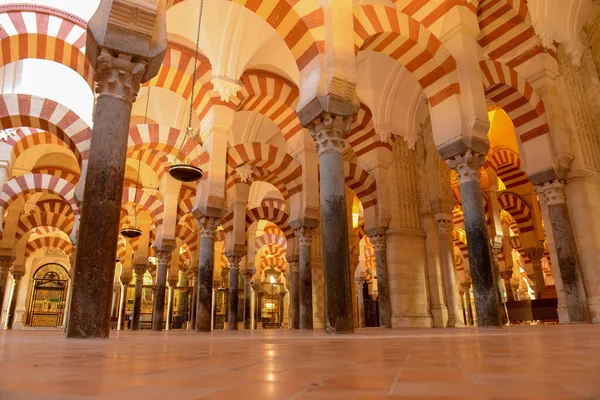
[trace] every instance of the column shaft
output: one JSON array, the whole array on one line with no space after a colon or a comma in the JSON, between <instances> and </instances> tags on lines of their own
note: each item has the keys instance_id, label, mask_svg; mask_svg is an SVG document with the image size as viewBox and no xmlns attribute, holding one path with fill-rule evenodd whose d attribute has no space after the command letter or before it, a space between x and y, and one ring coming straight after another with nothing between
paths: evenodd
<instances>
[{"instance_id":1,"label":"column shaft","mask_svg":"<svg viewBox=\"0 0 600 400\"><path fill-rule=\"evenodd\" d=\"M453 222L452 219L438 219L438 226L441 264L444 286L444 292L448 309L448 318L447 327L454 327L463 325L462 317L459 313L460 307L460 298L457 281L455 268L453 258L454 260L453 250L450 243L450 235L452 231Z\"/></svg>"},{"instance_id":2,"label":"column shaft","mask_svg":"<svg viewBox=\"0 0 600 400\"><path fill-rule=\"evenodd\" d=\"M6 291L6 288L8 279L8 275L10 267L10 264L9 264L5 266L0 266L0 313L2 312L3 308L3 303Z\"/></svg>"},{"instance_id":3,"label":"column shaft","mask_svg":"<svg viewBox=\"0 0 600 400\"><path fill-rule=\"evenodd\" d=\"M165 305L167 274L171 258L172 247L167 249L157 250L156 253L158 260L158 265L156 273L154 301L153 302L152 327L152 331L161 331L163 328Z\"/></svg>"},{"instance_id":4,"label":"column shaft","mask_svg":"<svg viewBox=\"0 0 600 400\"><path fill-rule=\"evenodd\" d=\"M299 288L298 292L299 302L299 328L302 330L313 330L313 307L312 284L312 241L314 234L314 229L309 227L300 227L295 231L298 238L299 250L299 263L298 267L299 271ZM352 308L352 302L350 297L350 311ZM350 318L352 321L352 312L350 312ZM350 296L351 294L351 286L350 288Z\"/></svg>"},{"instance_id":5,"label":"column shaft","mask_svg":"<svg viewBox=\"0 0 600 400\"><path fill-rule=\"evenodd\" d=\"M167 314L166 319L166 324L165 329L167 330L171 330L172 324L173 309L174 301L175 287L176 283L174 284L170 284L168 288Z\"/></svg>"},{"instance_id":6,"label":"column shaft","mask_svg":"<svg viewBox=\"0 0 600 400\"><path fill-rule=\"evenodd\" d=\"M462 284L465 292L466 311L467 317L467 321L466 321L468 325L474 325L473 313L472 308L470 291L471 285L470 283L466 284Z\"/></svg>"},{"instance_id":7,"label":"column shaft","mask_svg":"<svg viewBox=\"0 0 600 400\"><path fill-rule=\"evenodd\" d=\"M501 276L503 280L506 294L506 301L509 302L515 301L514 295L512 287L511 280L513 272L511 271L501 271Z\"/></svg>"},{"instance_id":8,"label":"column shaft","mask_svg":"<svg viewBox=\"0 0 600 400\"><path fill-rule=\"evenodd\" d=\"M365 280L362 278L355 278L355 281L357 293L357 307L358 323L358 327L361 328L365 327L365 323L364 300L364 295L363 293Z\"/></svg>"},{"instance_id":9,"label":"column shaft","mask_svg":"<svg viewBox=\"0 0 600 400\"><path fill-rule=\"evenodd\" d=\"M118 317L117 330L123 330L124 328L123 324L124 324L125 315L127 303L127 297L128 291L129 281L123 281L121 285L121 289L119 309Z\"/></svg>"},{"instance_id":10,"label":"column shaft","mask_svg":"<svg viewBox=\"0 0 600 400\"><path fill-rule=\"evenodd\" d=\"M252 280L253 272L249 272L244 274L244 329L251 329L252 317L252 307L251 309L252 301Z\"/></svg>"},{"instance_id":11,"label":"column shaft","mask_svg":"<svg viewBox=\"0 0 600 400\"><path fill-rule=\"evenodd\" d=\"M380 327L391 328L392 324L391 322L392 318L391 304L387 266L386 243L386 238L385 233L378 233L380 234L370 235L369 237L374 247L376 262L378 296L379 308L379 323Z\"/></svg>"},{"instance_id":12,"label":"column shaft","mask_svg":"<svg viewBox=\"0 0 600 400\"><path fill-rule=\"evenodd\" d=\"M190 318L189 329L196 329L197 317L196 319L197 313L197 307L198 301L197 303L198 293L198 279L199 273L192 272L192 277L191 281L192 285L192 292L190 298Z\"/></svg>"},{"instance_id":13,"label":"column shaft","mask_svg":"<svg viewBox=\"0 0 600 400\"><path fill-rule=\"evenodd\" d=\"M131 319L131 330L139 330L141 327L141 320L140 322L141 314L141 307L143 287L143 278L145 273L145 269L137 268L136 267L135 272L134 302Z\"/></svg>"},{"instance_id":14,"label":"column shaft","mask_svg":"<svg viewBox=\"0 0 600 400\"><path fill-rule=\"evenodd\" d=\"M202 229L200 245L200 255L198 275L198 285L196 301L196 308L197 312L195 328L197 332L211 332L213 287L214 257L214 232L215 224L207 219L202 226L204 218L200 222Z\"/></svg>"},{"instance_id":15,"label":"column shaft","mask_svg":"<svg viewBox=\"0 0 600 400\"><path fill-rule=\"evenodd\" d=\"M13 272L13 283L11 292L10 296L9 307L8 311L5 325L5 329L12 330L13 325L15 316L16 307L17 303L21 279L23 275L22 272Z\"/></svg>"},{"instance_id":16,"label":"column shaft","mask_svg":"<svg viewBox=\"0 0 600 400\"><path fill-rule=\"evenodd\" d=\"M290 325L292 329L300 329L300 273L298 263L298 261L291 261L287 263L290 265L291 273L290 301L290 307L289 318L291 321Z\"/></svg>"},{"instance_id":17,"label":"column shaft","mask_svg":"<svg viewBox=\"0 0 600 400\"><path fill-rule=\"evenodd\" d=\"M229 317L227 325L227 330L238 330L238 303L239 299L238 292L238 277L239 269L232 265L230 269L229 296Z\"/></svg>"}]
</instances>

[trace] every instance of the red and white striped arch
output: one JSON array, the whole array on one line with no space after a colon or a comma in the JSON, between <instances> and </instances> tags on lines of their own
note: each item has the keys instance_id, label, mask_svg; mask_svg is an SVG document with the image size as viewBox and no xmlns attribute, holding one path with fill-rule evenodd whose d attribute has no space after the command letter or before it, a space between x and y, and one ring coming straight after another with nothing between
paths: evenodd
<instances>
[{"instance_id":1,"label":"red and white striped arch","mask_svg":"<svg viewBox=\"0 0 600 400\"><path fill-rule=\"evenodd\" d=\"M247 210L245 219L246 227L246 232L251 224L262 220L269 221L278 226L284 234L286 238L290 238L294 235L293 231L289 226L289 215L284 211L278 209L266 207L259 207L261 206Z\"/></svg>"},{"instance_id":2,"label":"red and white striped arch","mask_svg":"<svg viewBox=\"0 0 600 400\"><path fill-rule=\"evenodd\" d=\"M539 40L534 29L531 24L531 18L528 14L527 0L483 0L478 4L477 15L480 32L476 40L486 54L493 60L502 59L509 67L514 68L538 54L547 52L556 58L556 43L552 44L550 49L546 49Z\"/></svg>"},{"instance_id":3,"label":"red and white striped arch","mask_svg":"<svg viewBox=\"0 0 600 400\"><path fill-rule=\"evenodd\" d=\"M56 236L46 236L44 237L40 237L28 242L25 249L25 259L27 259L31 254L40 249L47 248L54 248L63 251L69 258L72 253L72 243L68 240L62 237Z\"/></svg>"},{"instance_id":4,"label":"red and white striped arch","mask_svg":"<svg viewBox=\"0 0 600 400\"><path fill-rule=\"evenodd\" d=\"M300 72L322 53L324 53L325 45L324 15L322 9L317 1L305 1L273 0L266 1L246 0L229 0L246 8L265 20L281 37L293 55ZM167 0L167 8L171 7L187 0Z\"/></svg>"},{"instance_id":5,"label":"red and white striped arch","mask_svg":"<svg viewBox=\"0 0 600 400\"><path fill-rule=\"evenodd\" d=\"M301 192L302 188L301 176L302 174L302 166L285 151L275 146L256 142L245 143L234 146L229 149L227 155L227 174L228 178L227 188L232 187L236 183L241 182L241 179L233 174L235 169L246 165L254 167L261 177L261 179L273 184L279 189L284 188L282 194L286 200L295 194ZM261 170L268 172L270 174L263 174Z\"/></svg>"},{"instance_id":6,"label":"red and white striped arch","mask_svg":"<svg viewBox=\"0 0 600 400\"><path fill-rule=\"evenodd\" d=\"M177 213L177 217L178 221L183 218L188 214L192 212L196 199L196 190L184 185L182 185L180 192Z\"/></svg>"},{"instance_id":7,"label":"red and white striped arch","mask_svg":"<svg viewBox=\"0 0 600 400\"><path fill-rule=\"evenodd\" d=\"M515 220L512 216L512 215L507 212L503 210L502 209L500 214L501 224L506 226L512 230L512 231L515 235L519 235L520 231L518 226Z\"/></svg>"},{"instance_id":8,"label":"red and white striped arch","mask_svg":"<svg viewBox=\"0 0 600 400\"><path fill-rule=\"evenodd\" d=\"M93 85L93 70L85 55L86 35L86 22L81 19L62 10L55 9L47 6L18 4L0 6L0 67L16 61L31 58L50 60L66 66L79 73L92 89Z\"/></svg>"},{"instance_id":9,"label":"red and white striped arch","mask_svg":"<svg viewBox=\"0 0 600 400\"><path fill-rule=\"evenodd\" d=\"M484 87L486 98L502 108L508 115L512 121L519 139L523 143L535 138L550 133L543 102L530 84L515 71L507 66L495 61L481 61L480 65L484 82Z\"/></svg>"},{"instance_id":10,"label":"red and white striped arch","mask_svg":"<svg viewBox=\"0 0 600 400\"><path fill-rule=\"evenodd\" d=\"M37 174L43 174L55 176L65 180L69 182L73 185L76 186L79 180L79 174L75 172L62 168L54 167L36 167L31 170L32 173Z\"/></svg>"},{"instance_id":11,"label":"red and white striped arch","mask_svg":"<svg viewBox=\"0 0 600 400\"><path fill-rule=\"evenodd\" d=\"M284 248L287 248L287 239L279 234L263 234L255 239L255 249L258 250L264 246L271 245L277 245Z\"/></svg>"},{"instance_id":12,"label":"red and white striped arch","mask_svg":"<svg viewBox=\"0 0 600 400\"><path fill-rule=\"evenodd\" d=\"M262 270L266 269L270 267L274 268L278 268L282 270L283 271L286 269L287 265L287 260L283 257L270 257L268 258L262 258L260 264L260 269Z\"/></svg>"},{"instance_id":13,"label":"red and white striped arch","mask_svg":"<svg viewBox=\"0 0 600 400\"><path fill-rule=\"evenodd\" d=\"M71 147L71 143L78 149L79 157L76 153L77 160L87 159L91 138L91 129L80 117L68 108L52 100L25 94L2 94L0 98L0 129L27 127L42 129L55 135Z\"/></svg>"},{"instance_id":14,"label":"red and white striped arch","mask_svg":"<svg viewBox=\"0 0 600 400\"><path fill-rule=\"evenodd\" d=\"M453 242L460 250L462 254L463 258L469 259L468 258L468 251L466 234L463 230L458 228L454 228L452 234Z\"/></svg>"},{"instance_id":15,"label":"red and white striped arch","mask_svg":"<svg viewBox=\"0 0 600 400\"><path fill-rule=\"evenodd\" d=\"M353 162L345 161L344 166L345 183L356 195L360 200L364 209L376 206L377 204L376 182L374 178L366 171Z\"/></svg>"},{"instance_id":16,"label":"red and white striped arch","mask_svg":"<svg viewBox=\"0 0 600 400\"><path fill-rule=\"evenodd\" d=\"M493 151L487 155L486 163L485 167L491 167L502 181L507 189L509 189L530 183L529 182L527 175L521 168L521 160L519 154L507 148L502 147L493 149Z\"/></svg>"},{"instance_id":17,"label":"red and white striped arch","mask_svg":"<svg viewBox=\"0 0 600 400\"><path fill-rule=\"evenodd\" d=\"M443 18L453 7L462 6L474 14L477 12L477 6L473 3L477 3L481 0L430 0L426 1L416 0L391 0L401 12L422 23L426 28L436 24L438 22L443 22Z\"/></svg>"},{"instance_id":18,"label":"red and white striped arch","mask_svg":"<svg viewBox=\"0 0 600 400\"><path fill-rule=\"evenodd\" d=\"M64 214L50 213L33 212L25 216L21 217L18 223L15 238L18 241L33 229L39 226L52 226L63 231L68 235L70 235L73 229L75 219Z\"/></svg>"},{"instance_id":19,"label":"red and white striped arch","mask_svg":"<svg viewBox=\"0 0 600 400\"><path fill-rule=\"evenodd\" d=\"M74 192L75 188L72 184L65 180L54 176L39 174L25 174L13 178L7 181L4 185L0 194L0 213L3 213L8 207L12 201L26 194L38 192L54 194L65 200L71 207L75 215L79 215L79 208L74 196Z\"/></svg>"},{"instance_id":20,"label":"red and white striped arch","mask_svg":"<svg viewBox=\"0 0 600 400\"><path fill-rule=\"evenodd\" d=\"M168 171L168 169L171 164L165 154L155 150L144 149L128 151L127 158L135 167L136 171L141 157L141 163L148 166L153 172L155 172L159 181ZM126 177L124 183L135 186L136 180Z\"/></svg>"},{"instance_id":21,"label":"red and white striped arch","mask_svg":"<svg viewBox=\"0 0 600 400\"><path fill-rule=\"evenodd\" d=\"M283 211L286 211L286 205L284 200L276 198L266 198L262 200L260 205L264 207L269 207L279 209Z\"/></svg>"},{"instance_id":22,"label":"red and white striped arch","mask_svg":"<svg viewBox=\"0 0 600 400\"><path fill-rule=\"evenodd\" d=\"M122 205L125 205L129 203L136 203L137 210L146 210L152 218L155 228L162 224L164 213L164 206L161 200L156 195L148 193L142 190L138 190L134 187L124 187L123 190Z\"/></svg>"},{"instance_id":23,"label":"red and white striped arch","mask_svg":"<svg viewBox=\"0 0 600 400\"><path fill-rule=\"evenodd\" d=\"M365 5L354 8L355 51L374 51L387 55L401 63L417 80L427 96L432 109L461 92L456 70L457 66L456 61L437 38L423 25L407 15L394 8L380 5Z\"/></svg>"},{"instance_id":24,"label":"red and white striped arch","mask_svg":"<svg viewBox=\"0 0 600 400\"><path fill-rule=\"evenodd\" d=\"M290 139L296 134L302 131L303 128L298 118L296 111L299 95L299 91L296 85L292 82L276 74L270 72L259 70L246 70L241 79L242 88L236 97L242 102L236 109L238 111L255 111L264 115L275 123L281 131L286 141Z\"/></svg>"},{"instance_id":25,"label":"red and white striped arch","mask_svg":"<svg viewBox=\"0 0 600 400\"><path fill-rule=\"evenodd\" d=\"M62 200L56 199L49 199L47 200L38 201L36 204L37 209L41 212L46 213L56 213L65 215L71 218L74 218L74 215L70 205L66 202Z\"/></svg>"},{"instance_id":26,"label":"red and white striped arch","mask_svg":"<svg viewBox=\"0 0 600 400\"><path fill-rule=\"evenodd\" d=\"M54 134L35 128L20 127L15 130L15 134L8 137L6 141L12 147L11 154L11 159L13 163L23 154L23 152L37 145L55 145L64 147L71 150L80 165L82 160L79 150L70 139L64 140L61 135Z\"/></svg>"},{"instance_id":27,"label":"red and white striped arch","mask_svg":"<svg viewBox=\"0 0 600 400\"><path fill-rule=\"evenodd\" d=\"M266 258L267 256L278 257L285 257L287 253L287 249L284 247L277 244L266 244L258 249L256 254L261 257Z\"/></svg>"},{"instance_id":28,"label":"red and white striped arch","mask_svg":"<svg viewBox=\"0 0 600 400\"><path fill-rule=\"evenodd\" d=\"M350 132L346 140L348 144L353 150L356 156L359 157L376 148L383 147L391 151L396 136L392 135L387 141L381 141L379 136L376 133L373 123L373 117L369 108L364 104L360 102L360 107L354 122L352 123Z\"/></svg>"},{"instance_id":29,"label":"red and white striped arch","mask_svg":"<svg viewBox=\"0 0 600 400\"><path fill-rule=\"evenodd\" d=\"M534 230L533 221L530 208L528 204L516 194L511 192L503 191L497 197L499 205L513 217L519 228L519 232L522 233L530 232Z\"/></svg>"}]
</instances>

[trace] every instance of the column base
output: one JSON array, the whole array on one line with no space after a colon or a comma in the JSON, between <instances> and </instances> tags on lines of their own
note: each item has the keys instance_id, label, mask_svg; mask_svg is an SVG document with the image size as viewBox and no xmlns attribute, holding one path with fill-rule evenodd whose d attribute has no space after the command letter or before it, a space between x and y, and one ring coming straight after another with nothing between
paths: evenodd
<instances>
[{"instance_id":1,"label":"column base","mask_svg":"<svg viewBox=\"0 0 600 400\"><path fill-rule=\"evenodd\" d=\"M428 316L403 316L399 317L394 315L392 318L392 328L433 328L433 321L432 317Z\"/></svg>"},{"instance_id":2,"label":"column base","mask_svg":"<svg viewBox=\"0 0 600 400\"><path fill-rule=\"evenodd\" d=\"M445 328L447 324L448 318L448 311L447 307L443 306L440 306L436 307L432 307L431 311L432 317L432 323L434 328Z\"/></svg>"}]
</instances>

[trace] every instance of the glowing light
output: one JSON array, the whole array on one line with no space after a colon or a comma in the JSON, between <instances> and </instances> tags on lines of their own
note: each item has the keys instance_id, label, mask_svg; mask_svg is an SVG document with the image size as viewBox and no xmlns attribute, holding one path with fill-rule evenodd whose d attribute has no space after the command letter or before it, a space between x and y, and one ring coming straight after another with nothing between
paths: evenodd
<instances>
[{"instance_id":1,"label":"glowing light","mask_svg":"<svg viewBox=\"0 0 600 400\"><path fill-rule=\"evenodd\" d=\"M353 228L358 228L359 224L359 214L357 213L353 213L352 216L352 224Z\"/></svg>"},{"instance_id":2,"label":"glowing light","mask_svg":"<svg viewBox=\"0 0 600 400\"><path fill-rule=\"evenodd\" d=\"M273 275L270 275L269 277L269 281L271 284L275 284L276 282L276 280Z\"/></svg>"},{"instance_id":3,"label":"glowing light","mask_svg":"<svg viewBox=\"0 0 600 400\"><path fill-rule=\"evenodd\" d=\"M275 304L273 303L265 303L265 308L271 310L275 308Z\"/></svg>"}]
</instances>

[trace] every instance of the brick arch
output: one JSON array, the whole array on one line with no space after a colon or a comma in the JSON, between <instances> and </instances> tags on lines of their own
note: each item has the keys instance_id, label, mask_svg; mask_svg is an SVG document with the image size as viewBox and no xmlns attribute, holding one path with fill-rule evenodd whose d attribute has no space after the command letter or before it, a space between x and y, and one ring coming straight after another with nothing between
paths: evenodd
<instances>
[{"instance_id":1,"label":"brick arch","mask_svg":"<svg viewBox=\"0 0 600 400\"><path fill-rule=\"evenodd\" d=\"M518 225L512 215L504 210L501 210L500 216L501 220L501 224L506 226L510 228L516 235L520 235L520 231Z\"/></svg>"},{"instance_id":2,"label":"brick arch","mask_svg":"<svg viewBox=\"0 0 600 400\"><path fill-rule=\"evenodd\" d=\"M382 141L377 134L373 124L373 116L371 111L368 106L361 102L359 110L351 126L350 132L346 140L349 145L353 150L356 156L359 157L374 149L382 147L391 151L396 137L395 135L391 135L386 141Z\"/></svg>"},{"instance_id":3,"label":"brick arch","mask_svg":"<svg viewBox=\"0 0 600 400\"><path fill-rule=\"evenodd\" d=\"M60 135L50 133L43 130L34 128L21 127L16 129L14 135L9 136L6 140L6 143L12 146L11 153L11 159L13 163L27 150L38 145L56 145L70 149L80 166L82 162L82 158L78 148L72 141L67 138L66 140Z\"/></svg>"},{"instance_id":4,"label":"brick arch","mask_svg":"<svg viewBox=\"0 0 600 400\"><path fill-rule=\"evenodd\" d=\"M556 59L556 42L550 44L550 48L546 49L537 37L534 28L532 27L528 9L527 0L481 0L477 8L477 15L480 32L476 39L483 50L492 60L509 58L506 64L514 68L538 54L543 53L548 53ZM527 49L518 52L517 49Z\"/></svg>"},{"instance_id":5,"label":"brick arch","mask_svg":"<svg viewBox=\"0 0 600 400\"><path fill-rule=\"evenodd\" d=\"M281 270L285 270L287 266L287 260L283 257L272 257L268 258L262 258L260 264L260 269L262 270L266 269L270 267L277 267L281 269Z\"/></svg>"},{"instance_id":6,"label":"brick arch","mask_svg":"<svg viewBox=\"0 0 600 400\"><path fill-rule=\"evenodd\" d=\"M525 184L529 183L527 175L521 168L521 160L519 154L505 147L494 148L487 156L485 167L489 167L493 169L504 184L507 189L510 189Z\"/></svg>"},{"instance_id":7,"label":"brick arch","mask_svg":"<svg viewBox=\"0 0 600 400\"><path fill-rule=\"evenodd\" d=\"M266 207L270 207L279 209L283 211L286 211L286 204L284 200L276 198L263 198L260 205Z\"/></svg>"},{"instance_id":8,"label":"brick arch","mask_svg":"<svg viewBox=\"0 0 600 400\"><path fill-rule=\"evenodd\" d=\"M500 192L497 197L499 205L513 217L519 228L519 233L524 233L533 231L533 220L531 213L530 206L516 194L508 191Z\"/></svg>"},{"instance_id":9,"label":"brick arch","mask_svg":"<svg viewBox=\"0 0 600 400\"><path fill-rule=\"evenodd\" d=\"M178 205L177 212L177 219L178 221L183 218L188 214L192 212L196 199L196 190L186 186L182 185L180 192Z\"/></svg>"},{"instance_id":10,"label":"brick arch","mask_svg":"<svg viewBox=\"0 0 600 400\"><path fill-rule=\"evenodd\" d=\"M284 234L286 238L290 238L294 235L293 231L289 226L289 214L279 209L260 206L247 210L245 219L246 231L247 231L251 224L263 220L269 221L279 227Z\"/></svg>"},{"instance_id":11,"label":"brick arch","mask_svg":"<svg viewBox=\"0 0 600 400\"><path fill-rule=\"evenodd\" d=\"M277 234L263 234L255 239L255 248L257 251L264 246L273 245L277 245L284 248L287 248L287 240L284 236Z\"/></svg>"},{"instance_id":12,"label":"brick arch","mask_svg":"<svg viewBox=\"0 0 600 400\"><path fill-rule=\"evenodd\" d=\"M463 258L467 258L468 260L468 254L467 239L465 231L461 229L455 227L452 232L452 237L454 245L458 247L462 254Z\"/></svg>"},{"instance_id":13,"label":"brick arch","mask_svg":"<svg viewBox=\"0 0 600 400\"><path fill-rule=\"evenodd\" d=\"M38 174L44 174L49 175L56 176L69 182L73 185L76 186L79 180L79 174L75 172L62 168L54 167L36 167L31 170L31 173Z\"/></svg>"},{"instance_id":14,"label":"brick arch","mask_svg":"<svg viewBox=\"0 0 600 400\"><path fill-rule=\"evenodd\" d=\"M265 256L270 255L274 257L285 257L287 253L287 248L284 247L277 244L268 244L259 248L256 253L261 255L261 257L265 258Z\"/></svg>"},{"instance_id":15,"label":"brick arch","mask_svg":"<svg viewBox=\"0 0 600 400\"><path fill-rule=\"evenodd\" d=\"M66 180L53 176L41 174L25 174L13 178L7 181L4 185L0 194L0 216L2 216L12 201L23 195L36 192L49 193L59 196L69 204L75 215L79 215L79 208L74 195L75 187Z\"/></svg>"},{"instance_id":16,"label":"brick arch","mask_svg":"<svg viewBox=\"0 0 600 400\"><path fill-rule=\"evenodd\" d=\"M168 172L168 169L171 164L165 154L162 154L156 150L146 149L141 149L137 150L130 150L127 154L127 159L132 161L135 165L135 170L137 171L141 156L141 163L149 167L157 176L159 180ZM129 178L125 178L125 182L135 187L136 181Z\"/></svg>"},{"instance_id":17,"label":"brick arch","mask_svg":"<svg viewBox=\"0 0 600 400\"><path fill-rule=\"evenodd\" d=\"M345 183L356 195L360 200L364 209L376 206L377 204L376 181L371 175L356 164L348 161L344 161L344 167Z\"/></svg>"},{"instance_id":18,"label":"brick arch","mask_svg":"<svg viewBox=\"0 0 600 400\"><path fill-rule=\"evenodd\" d=\"M199 233L195 223L192 216L181 220L180 220L176 226L176 237L180 239L184 243L187 245L190 251L195 251L198 249L199 241Z\"/></svg>"},{"instance_id":19,"label":"brick arch","mask_svg":"<svg viewBox=\"0 0 600 400\"><path fill-rule=\"evenodd\" d=\"M51 226L63 231L68 235L70 235L74 226L74 217L69 217L68 214L49 213L41 212L33 212L20 218L17 227L15 238L18 241L29 232L33 229L39 226Z\"/></svg>"},{"instance_id":20,"label":"brick arch","mask_svg":"<svg viewBox=\"0 0 600 400\"><path fill-rule=\"evenodd\" d=\"M284 0L257 1L252 0L229 0L246 8L265 20L282 38L296 60L297 67L301 71L315 60L325 49L323 28L324 24L323 10L317 2L303 3ZM166 0L168 8L185 1L186 0Z\"/></svg>"},{"instance_id":21,"label":"brick arch","mask_svg":"<svg viewBox=\"0 0 600 400\"><path fill-rule=\"evenodd\" d=\"M55 213L65 215L71 218L74 218L74 213L69 204L63 200L57 199L50 199L46 200L37 201L36 206L39 212L46 213Z\"/></svg>"},{"instance_id":22,"label":"brick arch","mask_svg":"<svg viewBox=\"0 0 600 400\"><path fill-rule=\"evenodd\" d=\"M58 236L46 236L44 237L37 238L27 243L25 250L25 259L27 259L31 254L40 249L45 248L56 248L62 251L70 258L72 254L72 244L70 241Z\"/></svg>"},{"instance_id":23,"label":"brick arch","mask_svg":"<svg viewBox=\"0 0 600 400\"><path fill-rule=\"evenodd\" d=\"M303 129L297 115L296 110L298 104L299 92L298 87L292 82L276 74L270 72L259 70L247 70L241 77L242 88L237 96L241 101L240 105L237 107L237 111L255 111L265 116L275 123L281 131L286 141L288 141Z\"/></svg>"},{"instance_id":24,"label":"brick arch","mask_svg":"<svg viewBox=\"0 0 600 400\"><path fill-rule=\"evenodd\" d=\"M134 187L123 187L122 207L129 203L136 203L138 210L144 210L148 212L152 218L153 222L156 227L163 223L164 211L164 206L161 200L156 195L148 193L142 190L138 190Z\"/></svg>"},{"instance_id":25,"label":"brick arch","mask_svg":"<svg viewBox=\"0 0 600 400\"><path fill-rule=\"evenodd\" d=\"M301 176L302 174L302 166L293 158L283 150L275 146L257 142L238 144L230 148L227 153L227 174L228 178L227 189L231 187L236 183L242 182L240 177L232 176L235 169L247 165L253 167L255 175L264 180L283 190L282 194L286 200L295 194L301 192L302 188Z\"/></svg>"},{"instance_id":26,"label":"brick arch","mask_svg":"<svg viewBox=\"0 0 600 400\"><path fill-rule=\"evenodd\" d=\"M375 51L386 55L399 62L416 78L429 100L429 104L432 109L452 97L460 94L460 87L456 70L457 66L456 61L442 44L423 24L391 7L380 5L365 5L354 7L354 31L355 51Z\"/></svg>"},{"instance_id":27,"label":"brick arch","mask_svg":"<svg viewBox=\"0 0 600 400\"><path fill-rule=\"evenodd\" d=\"M549 134L549 128L543 102L530 84L515 71L507 66L495 61L488 60L479 62L482 74L485 93L487 99L493 102L503 109L511 119L518 137L522 143L543 135Z\"/></svg>"},{"instance_id":28,"label":"brick arch","mask_svg":"<svg viewBox=\"0 0 600 400\"><path fill-rule=\"evenodd\" d=\"M80 75L88 84L90 88L94 88L93 70L85 55L86 35L86 22L64 11L45 6L15 4L0 6L0 67L16 61L31 58L53 61L68 67Z\"/></svg>"},{"instance_id":29,"label":"brick arch","mask_svg":"<svg viewBox=\"0 0 600 400\"><path fill-rule=\"evenodd\" d=\"M36 96L21 94L1 94L0 99L0 129L23 127L37 128L52 133L71 147L71 143L76 147L80 155L79 160L88 158L89 149L91 138L91 129L79 116L63 105L51 100Z\"/></svg>"}]
</instances>

